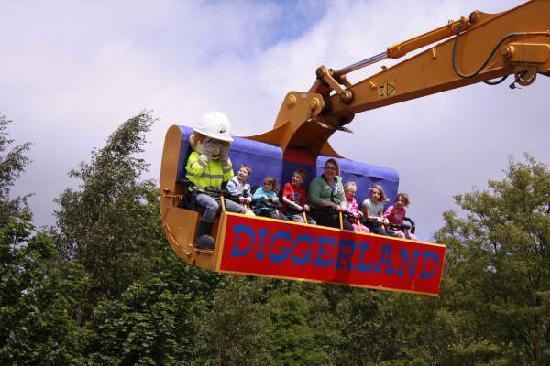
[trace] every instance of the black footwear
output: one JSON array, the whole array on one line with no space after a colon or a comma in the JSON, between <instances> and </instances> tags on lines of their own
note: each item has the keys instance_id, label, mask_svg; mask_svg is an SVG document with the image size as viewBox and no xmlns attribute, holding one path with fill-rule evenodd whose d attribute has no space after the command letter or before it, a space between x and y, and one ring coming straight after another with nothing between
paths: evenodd
<instances>
[{"instance_id":1,"label":"black footwear","mask_svg":"<svg viewBox=\"0 0 550 366\"><path fill-rule=\"evenodd\" d=\"M214 238L210 235L212 229L213 223L203 221L199 221L199 225L197 231L195 242L195 246L200 249L214 250L215 246L215 242Z\"/></svg>"}]
</instances>

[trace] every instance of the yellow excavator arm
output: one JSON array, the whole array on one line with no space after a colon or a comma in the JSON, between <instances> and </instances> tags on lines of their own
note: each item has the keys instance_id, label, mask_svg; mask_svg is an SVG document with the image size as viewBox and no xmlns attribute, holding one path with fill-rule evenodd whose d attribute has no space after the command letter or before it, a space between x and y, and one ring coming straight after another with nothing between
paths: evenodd
<instances>
[{"instance_id":1,"label":"yellow excavator arm","mask_svg":"<svg viewBox=\"0 0 550 366\"><path fill-rule=\"evenodd\" d=\"M339 70L333 70L321 65L316 72L317 78L308 92L288 92L283 102L273 129L262 135L250 136L251 139L280 146L284 152L288 148L304 150L311 154L337 155L327 142L329 137L338 130L349 131L345 125L351 122L357 113L416 98L461 87L482 81L492 84L500 83L508 76L513 75L512 88L517 84L527 86L533 82L539 73L550 77L550 0L532 0L524 4L499 14L487 14L477 11L427 33L392 46L382 53ZM390 68L383 67L381 71L354 84L347 81L346 74L385 59L398 59L412 51L426 47L430 47Z\"/></svg>"}]
</instances>

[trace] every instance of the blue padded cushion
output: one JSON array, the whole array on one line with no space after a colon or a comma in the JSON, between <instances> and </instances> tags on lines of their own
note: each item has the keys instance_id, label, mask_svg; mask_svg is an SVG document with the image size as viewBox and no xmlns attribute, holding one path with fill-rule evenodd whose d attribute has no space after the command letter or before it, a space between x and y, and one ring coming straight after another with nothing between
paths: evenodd
<instances>
[{"instance_id":1,"label":"blue padded cushion","mask_svg":"<svg viewBox=\"0 0 550 366\"><path fill-rule=\"evenodd\" d=\"M308 175L305 187L317 175L322 175L324 164L329 157L325 156L318 156L314 165L310 166L288 161L283 161L281 149L279 147L235 136L230 151L230 156L235 172L242 163L251 166L253 172L249 180L250 186L259 186L264 178L269 175L276 177L279 186L289 182L293 171L297 168L303 168ZM344 183L351 180L356 181L358 188L356 200L360 203L369 196L369 187L378 184L383 187L387 196L392 199L397 195L399 184L399 176L397 170L358 162L343 158L337 159L340 166L341 174ZM188 140L193 131L191 127L179 126L182 133L182 143L180 153L177 177L178 181L185 178L185 167L187 159L192 150Z\"/></svg>"}]
</instances>

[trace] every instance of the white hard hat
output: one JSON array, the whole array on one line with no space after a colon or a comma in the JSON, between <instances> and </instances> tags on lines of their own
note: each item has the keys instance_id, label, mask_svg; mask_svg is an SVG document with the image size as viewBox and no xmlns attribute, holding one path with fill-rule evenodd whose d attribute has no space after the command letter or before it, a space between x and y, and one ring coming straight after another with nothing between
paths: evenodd
<instances>
[{"instance_id":1,"label":"white hard hat","mask_svg":"<svg viewBox=\"0 0 550 366\"><path fill-rule=\"evenodd\" d=\"M230 130L230 125L229 121L224 113L216 111L212 111L204 114L201 121L195 125L193 130L196 132L215 139L230 142L234 142Z\"/></svg>"}]
</instances>

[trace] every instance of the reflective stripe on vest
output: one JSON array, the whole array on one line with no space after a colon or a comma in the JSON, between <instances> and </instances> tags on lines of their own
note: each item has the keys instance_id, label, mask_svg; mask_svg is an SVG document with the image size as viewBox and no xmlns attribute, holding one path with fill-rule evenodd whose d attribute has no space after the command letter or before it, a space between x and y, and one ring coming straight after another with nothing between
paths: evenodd
<instances>
[{"instance_id":1,"label":"reflective stripe on vest","mask_svg":"<svg viewBox=\"0 0 550 366\"><path fill-rule=\"evenodd\" d=\"M233 171L231 168L226 172L220 161L216 160L210 160L207 162L201 159L199 155L194 151L189 158L187 165L188 167L186 177L194 183L198 188L202 189L208 187L217 188L221 188L222 183L229 180L234 176Z\"/></svg>"}]
</instances>

